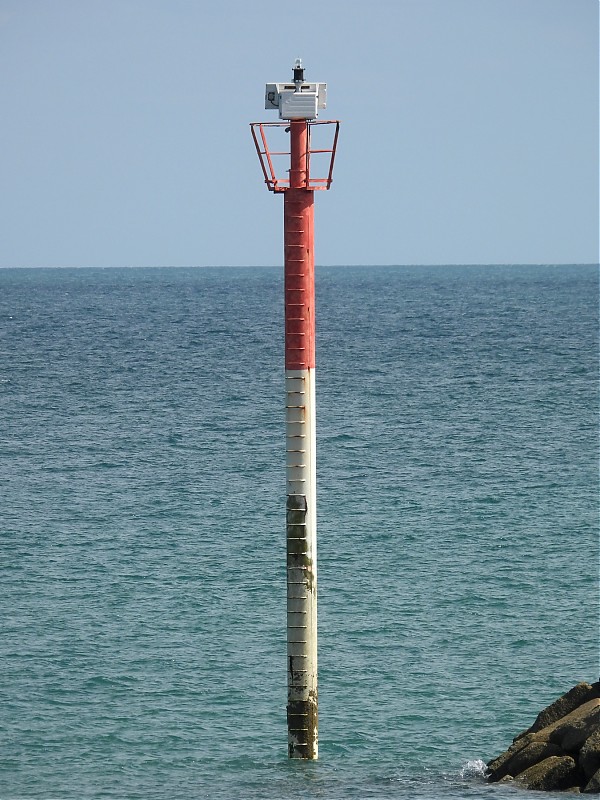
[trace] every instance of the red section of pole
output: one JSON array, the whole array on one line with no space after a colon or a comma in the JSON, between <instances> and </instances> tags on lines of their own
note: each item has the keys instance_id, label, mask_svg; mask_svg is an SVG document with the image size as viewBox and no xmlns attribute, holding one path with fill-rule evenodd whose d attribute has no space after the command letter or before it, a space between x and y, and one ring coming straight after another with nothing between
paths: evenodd
<instances>
[{"instance_id":1,"label":"red section of pole","mask_svg":"<svg viewBox=\"0 0 600 800\"><path fill-rule=\"evenodd\" d=\"M291 120L290 125L291 154L290 173L290 188L284 193L285 327L285 369L306 369L315 367L315 308L314 285L314 192L307 188L308 172L309 127L306 120Z\"/></svg>"}]
</instances>

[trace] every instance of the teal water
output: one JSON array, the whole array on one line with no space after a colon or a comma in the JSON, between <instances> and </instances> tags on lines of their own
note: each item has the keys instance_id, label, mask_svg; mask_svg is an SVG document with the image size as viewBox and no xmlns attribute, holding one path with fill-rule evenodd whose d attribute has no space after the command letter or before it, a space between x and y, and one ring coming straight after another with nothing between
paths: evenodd
<instances>
[{"instance_id":1,"label":"teal water","mask_svg":"<svg viewBox=\"0 0 600 800\"><path fill-rule=\"evenodd\" d=\"M317 359L320 718L320 761L294 764L286 759L285 540L282 274L276 269L0 270L0 609L0 798L4 800L257 798L482 798L516 793L482 781L481 763L502 751L545 705L580 680L598 679L598 273L592 266L321 268L317 280Z\"/></svg>"}]
</instances>

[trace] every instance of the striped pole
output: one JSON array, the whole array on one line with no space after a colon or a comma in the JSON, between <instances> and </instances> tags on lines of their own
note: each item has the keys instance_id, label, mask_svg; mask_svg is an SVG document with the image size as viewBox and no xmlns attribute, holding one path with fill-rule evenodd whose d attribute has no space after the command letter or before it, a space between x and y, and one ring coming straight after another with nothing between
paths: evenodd
<instances>
[{"instance_id":1,"label":"striped pole","mask_svg":"<svg viewBox=\"0 0 600 800\"><path fill-rule=\"evenodd\" d=\"M287 559L288 753L290 758L317 759L318 755L317 621L316 503L315 336L314 247L313 229L314 192L308 188L308 171L309 127L306 119L290 120L290 184L284 195L286 441L287 461L286 473L287 489L286 516Z\"/></svg>"}]
</instances>

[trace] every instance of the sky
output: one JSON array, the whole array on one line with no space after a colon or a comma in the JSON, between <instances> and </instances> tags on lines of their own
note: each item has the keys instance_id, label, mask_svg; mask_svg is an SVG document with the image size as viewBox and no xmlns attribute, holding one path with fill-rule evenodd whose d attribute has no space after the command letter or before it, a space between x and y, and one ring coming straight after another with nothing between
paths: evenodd
<instances>
[{"instance_id":1,"label":"sky","mask_svg":"<svg viewBox=\"0 0 600 800\"><path fill-rule=\"evenodd\" d=\"M319 118L342 120L332 190L315 194L315 256L319 265L390 264L598 263L598 0L303 0L299 3L257 0L0 0L0 267L167 266L279 265L283 258L283 201L265 188L248 123L277 120L277 112L264 110L264 83L289 81L294 60L301 56L308 80L327 82L328 107Z\"/></svg>"}]
</instances>

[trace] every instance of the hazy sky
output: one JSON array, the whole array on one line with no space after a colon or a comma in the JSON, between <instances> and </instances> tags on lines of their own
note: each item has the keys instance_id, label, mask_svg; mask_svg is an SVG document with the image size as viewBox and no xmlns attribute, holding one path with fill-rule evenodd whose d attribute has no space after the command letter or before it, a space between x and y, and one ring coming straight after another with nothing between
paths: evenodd
<instances>
[{"instance_id":1,"label":"hazy sky","mask_svg":"<svg viewBox=\"0 0 600 800\"><path fill-rule=\"evenodd\" d=\"M328 107L322 117L342 120L334 185L316 197L316 262L322 264L569 263L598 261L598 0L303 0L299 3L263 0L0 0L0 266L258 265L282 263L282 198L266 191L249 132L250 121L277 119L263 108L264 83L289 80L294 59L302 56L308 79L328 82Z\"/></svg>"}]
</instances>

